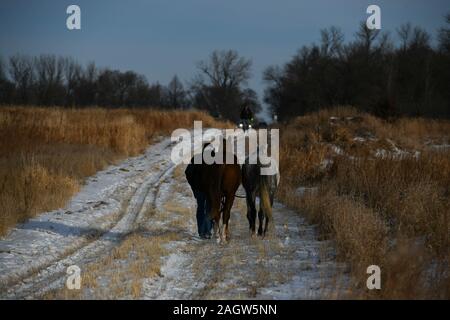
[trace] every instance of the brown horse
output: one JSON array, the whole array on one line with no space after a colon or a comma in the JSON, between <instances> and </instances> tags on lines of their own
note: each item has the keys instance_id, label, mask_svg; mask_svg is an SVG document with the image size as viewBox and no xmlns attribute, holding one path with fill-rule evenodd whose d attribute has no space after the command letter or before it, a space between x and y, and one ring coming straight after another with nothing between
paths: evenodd
<instances>
[{"instance_id":1,"label":"brown horse","mask_svg":"<svg viewBox=\"0 0 450 320\"><path fill-rule=\"evenodd\" d=\"M227 155L227 139L222 139L218 152L222 152L223 156L223 163L202 164L201 185L209 200L211 205L210 217L214 220L214 233L219 243L228 241L230 237L229 226L230 213L234 200L236 192L241 182L241 172L236 155L228 153L228 159L234 159L233 163L226 163ZM222 213L223 227L220 226L220 219Z\"/></svg>"}]
</instances>

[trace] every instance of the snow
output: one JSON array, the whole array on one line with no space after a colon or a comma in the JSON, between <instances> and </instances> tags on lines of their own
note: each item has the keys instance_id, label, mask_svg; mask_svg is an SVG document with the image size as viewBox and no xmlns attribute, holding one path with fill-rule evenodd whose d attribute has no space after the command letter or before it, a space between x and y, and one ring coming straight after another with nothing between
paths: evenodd
<instances>
[{"instance_id":1,"label":"snow","mask_svg":"<svg viewBox=\"0 0 450 320\"><path fill-rule=\"evenodd\" d=\"M32 275L35 270L44 270L49 266L51 272L61 272L63 268L54 265L62 261L69 263L78 262L76 254L72 256L71 252L90 251L91 256L109 246L121 236L132 228L133 223L142 208L149 187L154 183L161 171L170 169L170 161L163 165L159 165L166 159L170 159L169 139L166 139L150 148L142 155L128 159L119 164L108 167L87 180L86 184L78 194L74 196L65 208L56 210L42 214L23 224L18 225L4 238L0 242L0 281L2 288L8 287L8 293L12 293L11 285L22 279ZM126 213L121 211L123 201L131 197L130 204ZM155 171L154 166L158 166L160 171Z\"/></svg>"},{"instance_id":2,"label":"snow","mask_svg":"<svg viewBox=\"0 0 450 320\"><path fill-rule=\"evenodd\" d=\"M214 240L205 241L187 240L182 247L173 246L174 252L167 257L161 270L162 275L158 278L148 279L144 282L144 298L149 299L249 299L297 299L328 298L331 292L336 292L338 274L343 276L339 278L344 284L347 279L344 265L336 263L334 250L329 242L317 241L317 235L314 226L309 225L300 215L279 203L274 204L274 219L276 223L276 231L267 239L250 239L248 231L248 224L242 213L232 210L231 225L232 240L226 245L217 245Z\"/></svg>"},{"instance_id":3,"label":"snow","mask_svg":"<svg viewBox=\"0 0 450 320\"><path fill-rule=\"evenodd\" d=\"M295 192L296 192L297 195L302 196L306 195L307 194L312 194L317 193L318 189L317 187L305 187L301 186L297 188Z\"/></svg>"},{"instance_id":4,"label":"snow","mask_svg":"<svg viewBox=\"0 0 450 320\"><path fill-rule=\"evenodd\" d=\"M361 143L366 141L366 139L362 137L355 137L354 136L353 141L357 142L361 142Z\"/></svg>"},{"instance_id":5,"label":"snow","mask_svg":"<svg viewBox=\"0 0 450 320\"><path fill-rule=\"evenodd\" d=\"M450 149L450 144L433 144L429 146L432 148L438 150L443 150Z\"/></svg>"},{"instance_id":6,"label":"snow","mask_svg":"<svg viewBox=\"0 0 450 320\"><path fill-rule=\"evenodd\" d=\"M335 145L331 145L331 147L334 153L336 153L338 155L343 155L344 153L344 151L340 147Z\"/></svg>"},{"instance_id":7,"label":"snow","mask_svg":"<svg viewBox=\"0 0 450 320\"><path fill-rule=\"evenodd\" d=\"M99 259L118 245L124 236L140 226L145 226L154 233L176 229L182 240L171 240L164 246L170 254L162 257L161 277L142 279L142 299L265 298L271 299L324 297L324 292L334 290L332 281L345 267L336 263L331 244L317 240L315 228L307 223L300 214L276 202L273 213L275 224L273 235L266 239L253 239L249 237L245 200L236 199L230 224L232 241L225 245L219 245L213 240L199 240L196 234L195 201L189 191L183 194L176 190L190 190L184 178L175 179L174 172L176 165L170 161L172 142L167 137L145 150L145 154L127 159L116 165L110 166L88 179L82 190L71 199L66 207L42 214L12 229L7 236L0 240L0 298L36 298L52 289L64 287L66 267L74 264L82 266ZM178 212L167 212L167 203L188 209L185 218ZM157 212L149 216L145 214L149 208L154 208ZM105 276L100 277L98 283L106 283ZM132 261L124 260L122 264L127 265ZM301 192L315 192L304 188ZM237 194L244 194L241 187Z\"/></svg>"}]
</instances>

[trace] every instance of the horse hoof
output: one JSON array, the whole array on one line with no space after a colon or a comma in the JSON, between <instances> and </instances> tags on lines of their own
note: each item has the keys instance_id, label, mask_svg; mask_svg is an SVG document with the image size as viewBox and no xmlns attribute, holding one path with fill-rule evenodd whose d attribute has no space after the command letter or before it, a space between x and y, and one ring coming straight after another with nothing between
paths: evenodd
<instances>
[{"instance_id":1,"label":"horse hoof","mask_svg":"<svg viewBox=\"0 0 450 320\"><path fill-rule=\"evenodd\" d=\"M227 241L225 240L220 240L220 238L217 242L218 245L223 245L227 244Z\"/></svg>"},{"instance_id":2,"label":"horse hoof","mask_svg":"<svg viewBox=\"0 0 450 320\"><path fill-rule=\"evenodd\" d=\"M262 239L265 240L269 239L270 237L269 233L268 232L264 232L261 236Z\"/></svg>"}]
</instances>

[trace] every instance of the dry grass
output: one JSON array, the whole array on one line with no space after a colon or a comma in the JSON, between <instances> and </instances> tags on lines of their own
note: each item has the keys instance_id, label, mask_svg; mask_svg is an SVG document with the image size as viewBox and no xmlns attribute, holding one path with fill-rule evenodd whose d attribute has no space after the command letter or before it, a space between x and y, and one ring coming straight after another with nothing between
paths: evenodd
<instances>
[{"instance_id":1,"label":"dry grass","mask_svg":"<svg viewBox=\"0 0 450 320\"><path fill-rule=\"evenodd\" d=\"M283 178L279 193L282 200L305 214L311 222L318 224L322 237L335 240L339 258L350 263L354 282L352 297L368 298L450 298L450 281L448 271L449 256L450 174L450 149L437 150L429 147L428 143L447 144L450 137L450 122L420 119L401 119L394 122L387 122L366 114L362 114L351 108L336 108L294 119L281 133L281 173ZM374 292L365 289L366 269L371 263L382 267L382 290ZM310 192L302 195L297 192L299 186L318 186L317 192ZM376 156L376 150L386 150L384 157Z\"/></svg>"},{"instance_id":2,"label":"dry grass","mask_svg":"<svg viewBox=\"0 0 450 320\"><path fill-rule=\"evenodd\" d=\"M0 217L0 235L4 235L10 227L41 212L61 207L78 190L86 177L93 174L107 165L125 157L140 153L159 135L168 134L176 128L191 128L194 120L202 120L204 127L223 127L224 123L219 123L203 112L194 112L122 109L110 110L98 108L76 109L17 107L1 107L0 112L0 174L0 202L2 206L2 213Z\"/></svg>"},{"instance_id":3,"label":"dry grass","mask_svg":"<svg viewBox=\"0 0 450 320\"><path fill-rule=\"evenodd\" d=\"M70 290L65 287L53 290L40 297L46 299L131 299L137 299L142 298L142 294L143 280L156 277L161 276L161 270L162 258L169 253L166 248L166 244L180 239L180 235L175 232L168 232L158 235L152 235L146 230L139 230L125 237L121 243L113 249L111 253L94 262L82 267L82 275L81 290Z\"/></svg>"},{"instance_id":4,"label":"dry grass","mask_svg":"<svg viewBox=\"0 0 450 320\"><path fill-rule=\"evenodd\" d=\"M160 212L154 208L148 208L144 215L148 217L159 213L166 217L175 215L179 217L174 225L175 220L167 223L164 227L155 227L151 222L147 223L141 222L133 232L124 235L114 248L106 252L97 259L84 265L80 265L82 282L80 290L69 290L65 286L51 291L42 296L43 299L140 299L145 298L144 284L149 280L153 281L162 276L161 268L165 257L174 252L172 244L184 238L183 232L186 228L186 217L191 215L191 211L178 201L174 201L165 204L164 209Z\"/></svg>"}]
</instances>

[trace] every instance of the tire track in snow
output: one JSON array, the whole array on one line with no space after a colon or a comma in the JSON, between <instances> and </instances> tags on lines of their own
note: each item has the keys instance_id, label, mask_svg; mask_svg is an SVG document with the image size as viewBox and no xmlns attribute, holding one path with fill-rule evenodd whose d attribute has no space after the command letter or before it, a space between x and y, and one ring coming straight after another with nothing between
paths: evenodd
<instances>
[{"instance_id":1,"label":"tire track in snow","mask_svg":"<svg viewBox=\"0 0 450 320\"><path fill-rule=\"evenodd\" d=\"M160 210L166 203L178 201L179 205L185 208L189 206L193 209L186 213L176 230L186 236L186 240L169 242L170 254L162 258L161 277L143 279L143 299L217 299L258 298L271 299L328 298L336 291L332 281L341 268L334 262L333 254L323 253L324 242L318 240L313 226L309 225L298 213L278 204L274 207L275 233L268 239L250 239L245 211L245 201L237 199L232 210L231 225L231 241L225 245L218 245L214 239L209 241L199 241L196 236L195 201L190 194L190 188L183 176L174 177L175 165L170 162L170 143L167 139L162 142L149 148L142 159L127 159L117 170L132 171L136 173L126 181L134 189L129 192L116 194L121 203L127 204L121 216L104 232L98 238L83 242L73 252L58 257L30 272L0 294L1 298L36 298L51 290L64 287L66 278L65 271L68 265L77 264L83 269L83 265L95 262L119 245L123 236L135 230L141 223L153 225L153 232L160 232L167 228L173 230L174 225L170 226L172 214L163 210L162 214L151 215L145 214L150 210ZM189 192L185 197L175 192L181 189ZM1 265L0 269L3 275L8 268ZM146 163L144 170L138 169Z\"/></svg>"},{"instance_id":2,"label":"tire track in snow","mask_svg":"<svg viewBox=\"0 0 450 320\"><path fill-rule=\"evenodd\" d=\"M164 154L154 155L150 152L146 157L155 156L153 165L148 169L142 182L136 189L130 198L122 200L128 202L125 212L115 224L112 228L103 233L99 238L86 243L67 256L52 262L36 270L32 270L32 275L26 276L18 281L13 285L9 284L6 292L1 292L1 297L6 299L11 298L16 299L31 298L43 294L49 290L63 286L66 279L65 273L68 266L73 265L82 265L88 262L95 260L116 246L125 235L133 231L136 226L135 222L141 220L147 210L154 205L155 196L160 185L171 173L176 166L168 160L170 153L167 149L170 145L167 139L162 143Z\"/></svg>"}]
</instances>

